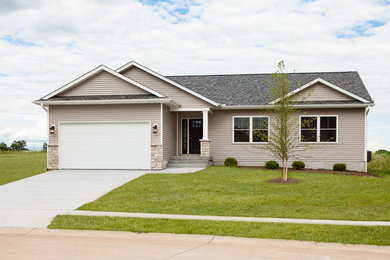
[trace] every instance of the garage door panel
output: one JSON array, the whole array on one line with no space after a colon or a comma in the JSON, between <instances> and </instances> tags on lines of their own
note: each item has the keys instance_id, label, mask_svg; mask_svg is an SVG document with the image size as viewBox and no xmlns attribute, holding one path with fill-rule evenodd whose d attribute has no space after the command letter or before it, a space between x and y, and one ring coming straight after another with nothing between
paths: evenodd
<instances>
[{"instance_id":1,"label":"garage door panel","mask_svg":"<svg viewBox=\"0 0 390 260\"><path fill-rule=\"evenodd\" d=\"M137 123L64 123L60 124L59 137L59 146L60 168L99 169L150 169L150 123L141 122Z\"/></svg>"}]
</instances>

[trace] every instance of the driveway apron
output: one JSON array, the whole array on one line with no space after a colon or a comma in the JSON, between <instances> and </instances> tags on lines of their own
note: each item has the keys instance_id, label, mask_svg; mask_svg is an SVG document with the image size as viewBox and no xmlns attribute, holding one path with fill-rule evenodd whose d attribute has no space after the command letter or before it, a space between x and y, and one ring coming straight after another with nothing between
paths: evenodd
<instances>
[{"instance_id":1,"label":"driveway apron","mask_svg":"<svg viewBox=\"0 0 390 260\"><path fill-rule=\"evenodd\" d=\"M34 176L0 186L0 227L34 227L32 228L47 227L56 215L66 213L98 198L115 188L148 172L144 170L56 170Z\"/></svg>"}]
</instances>

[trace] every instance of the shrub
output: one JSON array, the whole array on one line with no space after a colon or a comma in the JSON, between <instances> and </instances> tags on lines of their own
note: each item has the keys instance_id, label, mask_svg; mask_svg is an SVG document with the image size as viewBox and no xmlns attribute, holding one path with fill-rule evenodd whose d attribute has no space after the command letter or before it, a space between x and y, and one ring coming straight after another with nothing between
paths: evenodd
<instances>
[{"instance_id":1,"label":"shrub","mask_svg":"<svg viewBox=\"0 0 390 260\"><path fill-rule=\"evenodd\" d=\"M333 170L336 171L345 171L346 169L346 164L344 163L335 163L333 166Z\"/></svg>"},{"instance_id":2,"label":"shrub","mask_svg":"<svg viewBox=\"0 0 390 260\"><path fill-rule=\"evenodd\" d=\"M279 163L275 161L268 161L265 163L265 167L268 169L278 169L279 167Z\"/></svg>"},{"instance_id":3,"label":"shrub","mask_svg":"<svg viewBox=\"0 0 390 260\"><path fill-rule=\"evenodd\" d=\"M292 168L295 170L301 170L305 168L305 163L301 161L294 161L292 164Z\"/></svg>"},{"instance_id":4,"label":"shrub","mask_svg":"<svg viewBox=\"0 0 390 260\"><path fill-rule=\"evenodd\" d=\"M378 150L374 153L376 154L379 154L390 155L390 151L382 149Z\"/></svg>"},{"instance_id":5,"label":"shrub","mask_svg":"<svg viewBox=\"0 0 390 260\"><path fill-rule=\"evenodd\" d=\"M378 154L376 153L372 155L372 158L371 162L368 163L368 172L372 174L381 176L386 175L390 175L390 156L387 155L383 153L382 154L380 153Z\"/></svg>"},{"instance_id":6,"label":"shrub","mask_svg":"<svg viewBox=\"0 0 390 260\"><path fill-rule=\"evenodd\" d=\"M238 162L237 159L230 157L228 158L226 158L224 162L224 165L228 167L236 167L238 166Z\"/></svg>"}]
</instances>

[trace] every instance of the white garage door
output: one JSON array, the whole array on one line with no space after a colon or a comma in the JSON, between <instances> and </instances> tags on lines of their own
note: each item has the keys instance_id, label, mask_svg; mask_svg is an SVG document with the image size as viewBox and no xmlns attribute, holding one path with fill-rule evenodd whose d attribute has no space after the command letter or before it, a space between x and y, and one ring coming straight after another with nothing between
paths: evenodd
<instances>
[{"instance_id":1,"label":"white garage door","mask_svg":"<svg viewBox=\"0 0 390 260\"><path fill-rule=\"evenodd\" d=\"M150 169L150 146L151 138L150 123L144 122L131 122L109 123L60 123L59 128L59 167L63 169Z\"/></svg>"}]
</instances>

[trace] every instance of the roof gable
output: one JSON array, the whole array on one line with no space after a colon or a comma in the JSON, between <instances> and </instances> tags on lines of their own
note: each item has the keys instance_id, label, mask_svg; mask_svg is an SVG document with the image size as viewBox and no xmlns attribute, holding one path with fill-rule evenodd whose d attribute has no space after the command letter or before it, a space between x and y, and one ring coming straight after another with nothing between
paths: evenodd
<instances>
[{"instance_id":1,"label":"roof gable","mask_svg":"<svg viewBox=\"0 0 390 260\"><path fill-rule=\"evenodd\" d=\"M194 96L212 105L217 106L220 104L211 99L200 94L199 93L177 83L177 82L173 81L166 77L142 65L134 61L130 61L130 62L122 66L116 70L118 73L122 73L128 70L133 67L135 67L159 79L177 88Z\"/></svg>"},{"instance_id":2,"label":"roof gable","mask_svg":"<svg viewBox=\"0 0 390 260\"><path fill-rule=\"evenodd\" d=\"M111 95L145 95L150 93L145 90L140 88L109 73L104 70L100 72L80 83L69 89L56 96L72 96Z\"/></svg>"},{"instance_id":3,"label":"roof gable","mask_svg":"<svg viewBox=\"0 0 390 260\"><path fill-rule=\"evenodd\" d=\"M43 97L43 99L48 99L63 94L67 95L67 91L69 96L73 94L69 94L71 89L88 80L91 79L100 73L105 71L105 73L100 75L105 75L107 79L107 73L116 78L116 80L121 80L126 82L130 85L138 88L150 94L152 94L158 97L163 97L165 96L135 81L130 79L103 65L101 65L96 68L88 72L83 75L51 93ZM105 92L109 91L109 89L106 89ZM110 80L113 80L112 76ZM124 92L120 94L125 94Z\"/></svg>"},{"instance_id":4,"label":"roof gable","mask_svg":"<svg viewBox=\"0 0 390 260\"><path fill-rule=\"evenodd\" d=\"M318 78L302 86L297 88L289 93L287 96L296 95L293 99L297 100L300 97L304 97L306 101L325 101L330 100L328 101L335 100L357 100L365 103L369 103L369 101L354 94L335 85L320 78ZM280 100L278 99L269 103L272 104Z\"/></svg>"}]
</instances>

